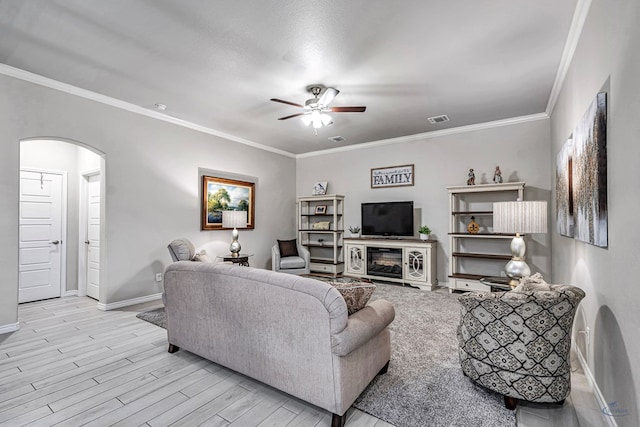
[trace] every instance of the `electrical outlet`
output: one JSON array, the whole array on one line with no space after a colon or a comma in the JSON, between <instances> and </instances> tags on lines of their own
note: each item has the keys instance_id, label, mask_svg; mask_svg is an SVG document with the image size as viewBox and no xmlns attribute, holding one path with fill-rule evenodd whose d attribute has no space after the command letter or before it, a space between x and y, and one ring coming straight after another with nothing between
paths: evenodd
<instances>
[{"instance_id":1,"label":"electrical outlet","mask_svg":"<svg viewBox=\"0 0 640 427\"><path fill-rule=\"evenodd\" d=\"M157 273L155 278L156 282L161 282L162 280L162 273Z\"/></svg>"},{"instance_id":2,"label":"electrical outlet","mask_svg":"<svg viewBox=\"0 0 640 427\"><path fill-rule=\"evenodd\" d=\"M583 334L585 337L585 342L587 346L587 348L590 344L590 329L588 326L584 328L586 329L578 331L579 334Z\"/></svg>"}]
</instances>

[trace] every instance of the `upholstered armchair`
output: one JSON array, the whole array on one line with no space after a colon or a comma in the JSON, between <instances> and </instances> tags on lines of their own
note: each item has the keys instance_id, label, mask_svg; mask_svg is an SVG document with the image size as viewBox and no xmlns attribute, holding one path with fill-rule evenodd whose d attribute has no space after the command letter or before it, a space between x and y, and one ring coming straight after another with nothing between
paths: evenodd
<instances>
[{"instance_id":1,"label":"upholstered armchair","mask_svg":"<svg viewBox=\"0 0 640 427\"><path fill-rule=\"evenodd\" d=\"M548 285L547 290L529 290L491 293L471 292L460 296L461 316L458 332L460 362L465 375L480 385L504 395L505 405L510 409L515 409L519 400L535 402L554 402L562 404L570 392L570 362L571 332L577 306L585 295L581 289L567 285Z\"/></svg>"},{"instance_id":2,"label":"upholstered armchair","mask_svg":"<svg viewBox=\"0 0 640 427\"><path fill-rule=\"evenodd\" d=\"M301 275L302 274L310 274L310 254L309 250L294 239L286 241L279 240L272 248L272 270L285 273Z\"/></svg>"},{"instance_id":3,"label":"upholstered armchair","mask_svg":"<svg viewBox=\"0 0 640 427\"><path fill-rule=\"evenodd\" d=\"M195 247L191 241L185 238L174 239L168 246L168 249L171 257L174 262L181 261L191 261L210 262L205 250L198 252L195 251Z\"/></svg>"}]
</instances>

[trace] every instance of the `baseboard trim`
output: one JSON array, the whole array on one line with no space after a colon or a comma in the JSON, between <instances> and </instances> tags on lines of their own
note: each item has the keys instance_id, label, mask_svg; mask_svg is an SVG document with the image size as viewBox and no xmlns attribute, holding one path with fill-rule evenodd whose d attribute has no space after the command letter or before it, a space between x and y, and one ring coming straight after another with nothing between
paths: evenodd
<instances>
[{"instance_id":1,"label":"baseboard trim","mask_svg":"<svg viewBox=\"0 0 640 427\"><path fill-rule=\"evenodd\" d=\"M15 324L0 325L0 335L2 334L9 333L17 331L20 327L19 322L13 323Z\"/></svg>"},{"instance_id":2,"label":"baseboard trim","mask_svg":"<svg viewBox=\"0 0 640 427\"><path fill-rule=\"evenodd\" d=\"M598 386L585 358L578 347L574 344L572 344L573 350L577 356L578 360L585 375L587 381L595 398L599 408L601 408L601 415L605 425L608 427L618 427L616 420L613 416L607 416L602 412L602 408L606 408L609 406L609 402L607 402Z\"/></svg>"},{"instance_id":3,"label":"baseboard trim","mask_svg":"<svg viewBox=\"0 0 640 427\"><path fill-rule=\"evenodd\" d=\"M103 311L107 311L129 306L148 302L162 299L162 293L158 293L150 295L116 302L112 303L102 304L104 303L98 303L97 308Z\"/></svg>"},{"instance_id":4,"label":"baseboard trim","mask_svg":"<svg viewBox=\"0 0 640 427\"><path fill-rule=\"evenodd\" d=\"M74 296L78 296L78 290L66 290L63 296L65 297Z\"/></svg>"}]
</instances>

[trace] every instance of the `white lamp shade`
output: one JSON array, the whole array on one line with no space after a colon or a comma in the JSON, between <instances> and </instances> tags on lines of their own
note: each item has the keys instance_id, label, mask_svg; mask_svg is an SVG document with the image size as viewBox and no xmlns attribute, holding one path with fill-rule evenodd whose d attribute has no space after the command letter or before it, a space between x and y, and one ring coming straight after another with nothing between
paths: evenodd
<instances>
[{"instance_id":1,"label":"white lamp shade","mask_svg":"<svg viewBox=\"0 0 640 427\"><path fill-rule=\"evenodd\" d=\"M247 211L222 211L222 228L243 228L247 226Z\"/></svg>"},{"instance_id":2,"label":"white lamp shade","mask_svg":"<svg viewBox=\"0 0 640 427\"><path fill-rule=\"evenodd\" d=\"M493 231L499 233L519 233L523 234L542 233L547 233L547 201L510 201L508 202L498 202L493 204Z\"/></svg>"}]
</instances>

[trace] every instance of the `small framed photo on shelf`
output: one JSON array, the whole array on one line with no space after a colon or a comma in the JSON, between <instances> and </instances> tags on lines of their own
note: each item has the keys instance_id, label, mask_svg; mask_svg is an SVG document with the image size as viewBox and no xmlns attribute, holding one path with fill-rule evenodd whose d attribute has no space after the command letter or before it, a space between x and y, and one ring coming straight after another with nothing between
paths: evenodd
<instances>
[{"instance_id":1,"label":"small framed photo on shelf","mask_svg":"<svg viewBox=\"0 0 640 427\"><path fill-rule=\"evenodd\" d=\"M322 215L326 214L327 210L327 205L317 205L315 208L315 214Z\"/></svg>"},{"instance_id":2,"label":"small framed photo on shelf","mask_svg":"<svg viewBox=\"0 0 640 427\"><path fill-rule=\"evenodd\" d=\"M314 184L312 195L316 196L317 195L325 195L327 191L327 189L328 181L319 181Z\"/></svg>"}]
</instances>

